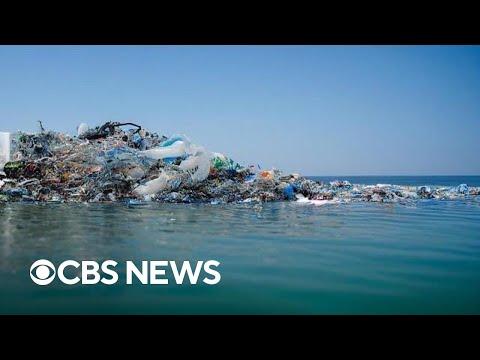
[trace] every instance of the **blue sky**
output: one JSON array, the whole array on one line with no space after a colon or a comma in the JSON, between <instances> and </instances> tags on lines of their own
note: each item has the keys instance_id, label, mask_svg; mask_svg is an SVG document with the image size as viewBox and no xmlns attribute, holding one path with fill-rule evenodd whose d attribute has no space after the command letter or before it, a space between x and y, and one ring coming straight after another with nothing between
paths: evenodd
<instances>
[{"instance_id":1,"label":"blue sky","mask_svg":"<svg viewBox=\"0 0 480 360\"><path fill-rule=\"evenodd\" d=\"M0 131L37 131L37 120L42 120L45 128L73 133L80 122L86 122L92 127L108 121L131 121L164 135L184 133L195 143L225 154L244 164L258 164L266 168L275 167L308 175L423 175L480 174L480 46L453 46L0 46Z\"/></svg>"}]
</instances>

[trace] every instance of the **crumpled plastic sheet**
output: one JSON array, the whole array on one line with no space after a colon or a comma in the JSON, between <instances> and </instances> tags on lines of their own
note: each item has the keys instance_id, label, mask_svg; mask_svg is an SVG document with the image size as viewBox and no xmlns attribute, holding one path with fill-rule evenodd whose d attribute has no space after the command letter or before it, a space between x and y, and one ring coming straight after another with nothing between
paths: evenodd
<instances>
[{"instance_id":1,"label":"crumpled plastic sheet","mask_svg":"<svg viewBox=\"0 0 480 360\"><path fill-rule=\"evenodd\" d=\"M176 134L170 137L161 136L143 129L134 131L115 128L113 134L90 140L77 137L89 131L87 124L80 124L77 136L50 131L28 134L21 132L12 134L10 161L5 164L0 174L0 202L123 202L130 205L137 205L149 201L177 203L194 203L198 202L216 204L236 202L296 201L300 204L321 205L333 203L369 202L388 203L408 203L422 199L452 199L480 195L480 188L463 184L453 187L427 186L403 186L391 184L378 184L374 185L352 184L347 181L318 182L295 174L285 174L278 170L262 170L251 166L245 167L221 153L211 152L199 145L193 144L187 136Z\"/></svg>"}]
</instances>

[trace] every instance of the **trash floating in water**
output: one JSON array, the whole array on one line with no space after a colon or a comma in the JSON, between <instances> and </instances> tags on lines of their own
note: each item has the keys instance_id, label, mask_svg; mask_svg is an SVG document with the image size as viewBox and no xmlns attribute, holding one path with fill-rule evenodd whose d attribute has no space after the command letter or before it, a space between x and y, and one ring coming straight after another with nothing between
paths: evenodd
<instances>
[{"instance_id":1,"label":"trash floating in water","mask_svg":"<svg viewBox=\"0 0 480 360\"><path fill-rule=\"evenodd\" d=\"M79 124L75 136L46 130L40 122L39 133L0 133L0 202L121 202L130 206L140 205L147 201L174 203L207 203L214 204L280 201L295 201L301 204L321 206L332 203L367 202L393 203L414 201L418 199L448 199L479 195L480 189L463 184L453 187L419 186L404 186L388 184L367 185L361 184L351 184L347 181L319 182L308 179L297 174L285 174L278 170L265 170L253 165L245 167L223 154L209 151L203 147L192 143L186 135L160 136L133 123L108 122L92 129L85 123Z\"/></svg>"}]
</instances>

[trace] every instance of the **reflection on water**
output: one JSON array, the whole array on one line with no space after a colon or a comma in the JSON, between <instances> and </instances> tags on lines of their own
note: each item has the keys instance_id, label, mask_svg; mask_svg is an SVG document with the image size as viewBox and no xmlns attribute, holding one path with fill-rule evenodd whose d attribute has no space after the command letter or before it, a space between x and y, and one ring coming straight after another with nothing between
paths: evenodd
<instances>
[{"instance_id":1,"label":"reflection on water","mask_svg":"<svg viewBox=\"0 0 480 360\"><path fill-rule=\"evenodd\" d=\"M148 205L129 207L118 204L0 204L0 313L480 313L480 203L478 198L451 201L423 200L412 206L372 204L329 205L320 207L292 203L225 205ZM223 280L217 285L126 286L122 284L124 269L119 265L120 281L115 286L67 286L56 282L44 287L34 285L29 278L29 266L39 258L50 259L55 265L67 259L104 261L111 258L122 264L126 260L219 260Z\"/></svg>"}]
</instances>

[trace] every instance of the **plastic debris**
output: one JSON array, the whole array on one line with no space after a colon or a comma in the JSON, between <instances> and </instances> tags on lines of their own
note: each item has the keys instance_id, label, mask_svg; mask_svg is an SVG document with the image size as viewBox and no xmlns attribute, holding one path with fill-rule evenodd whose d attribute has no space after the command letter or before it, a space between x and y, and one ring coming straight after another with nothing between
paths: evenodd
<instances>
[{"instance_id":1,"label":"plastic debris","mask_svg":"<svg viewBox=\"0 0 480 360\"><path fill-rule=\"evenodd\" d=\"M39 133L0 133L0 202L20 201L25 202L121 202L129 206L140 205L147 201L174 203L197 203L222 204L234 202L243 203L256 203L274 201L293 201L307 205L320 205L356 202L402 203L426 199L451 199L480 195L480 189L463 183L455 187L419 186L402 186L391 184L351 184L347 181L317 182L297 174L285 174L276 169L266 170L257 165L243 166L221 153L209 151L203 147L192 143L186 135L161 136L132 123L108 122L91 130L85 122L79 125L75 136L46 130L40 122Z\"/></svg>"},{"instance_id":2,"label":"plastic debris","mask_svg":"<svg viewBox=\"0 0 480 360\"><path fill-rule=\"evenodd\" d=\"M3 169L4 165L8 162L10 161L11 153L11 134L7 132L0 132L0 170Z\"/></svg>"},{"instance_id":3,"label":"plastic debris","mask_svg":"<svg viewBox=\"0 0 480 360\"><path fill-rule=\"evenodd\" d=\"M80 138L84 138L82 137L88 132L89 128L87 124L85 123L81 123L78 128L77 132L77 136Z\"/></svg>"},{"instance_id":4,"label":"plastic debris","mask_svg":"<svg viewBox=\"0 0 480 360\"><path fill-rule=\"evenodd\" d=\"M293 199L294 197L294 188L293 186L289 184L290 185L285 186L283 190L283 192L285 196L286 199Z\"/></svg>"},{"instance_id":5,"label":"plastic debris","mask_svg":"<svg viewBox=\"0 0 480 360\"><path fill-rule=\"evenodd\" d=\"M141 126L131 123L108 122L103 125L90 130L87 125L87 129L85 132L85 126L83 126L87 124L82 123L79 127L79 133L81 127L82 129L81 134L78 134L79 139L84 139L93 140L107 137L112 136L116 133L118 128L123 126L130 125L138 128L134 133L136 133L141 130Z\"/></svg>"},{"instance_id":6,"label":"plastic debris","mask_svg":"<svg viewBox=\"0 0 480 360\"><path fill-rule=\"evenodd\" d=\"M467 185L465 184L461 184L456 187L452 188L450 191L454 193L463 194L468 194L470 191Z\"/></svg>"}]
</instances>

